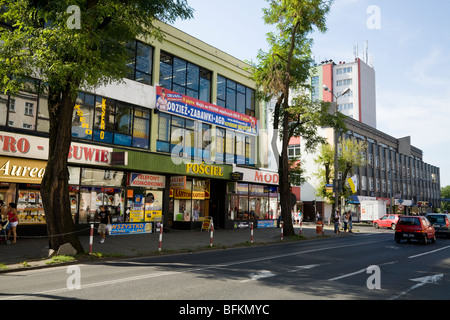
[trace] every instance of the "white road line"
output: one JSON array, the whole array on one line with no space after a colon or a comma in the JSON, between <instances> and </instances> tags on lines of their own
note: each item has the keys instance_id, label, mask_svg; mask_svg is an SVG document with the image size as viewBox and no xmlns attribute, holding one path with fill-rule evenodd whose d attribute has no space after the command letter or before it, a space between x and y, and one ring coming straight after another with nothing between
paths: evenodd
<instances>
[{"instance_id":1,"label":"white road line","mask_svg":"<svg viewBox=\"0 0 450 320\"><path fill-rule=\"evenodd\" d=\"M408 257L410 259L416 258L421 256L437 252L443 250L450 248L450 246L448 246L438 249L434 250L419 254Z\"/></svg>"}]
</instances>

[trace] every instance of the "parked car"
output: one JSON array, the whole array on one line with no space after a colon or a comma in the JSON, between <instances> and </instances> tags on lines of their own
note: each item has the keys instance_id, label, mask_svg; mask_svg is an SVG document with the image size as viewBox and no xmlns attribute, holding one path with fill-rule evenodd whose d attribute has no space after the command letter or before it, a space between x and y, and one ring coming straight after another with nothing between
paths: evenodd
<instances>
[{"instance_id":1,"label":"parked car","mask_svg":"<svg viewBox=\"0 0 450 320\"><path fill-rule=\"evenodd\" d=\"M426 215L427 218L433 226L435 230L437 235L444 235L448 237L450 237L450 214L443 214L434 213Z\"/></svg>"},{"instance_id":2,"label":"parked car","mask_svg":"<svg viewBox=\"0 0 450 320\"><path fill-rule=\"evenodd\" d=\"M394 231L399 218L399 215L397 214L387 214L389 215L384 215L384 216L378 219L373 221L373 226L377 229L381 227L391 228Z\"/></svg>"},{"instance_id":3,"label":"parked car","mask_svg":"<svg viewBox=\"0 0 450 320\"><path fill-rule=\"evenodd\" d=\"M436 236L434 227L429 222L426 217L422 216L406 216L402 215L399 218L395 231L395 241L398 243L403 239L409 240L413 239L421 241L426 245L430 239L434 243L436 240Z\"/></svg>"}]
</instances>

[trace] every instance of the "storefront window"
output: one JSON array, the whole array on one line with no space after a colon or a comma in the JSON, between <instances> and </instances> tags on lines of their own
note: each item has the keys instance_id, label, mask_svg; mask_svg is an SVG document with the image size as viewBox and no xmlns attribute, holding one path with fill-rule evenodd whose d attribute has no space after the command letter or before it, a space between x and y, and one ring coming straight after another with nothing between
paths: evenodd
<instances>
[{"instance_id":1,"label":"storefront window","mask_svg":"<svg viewBox=\"0 0 450 320\"><path fill-rule=\"evenodd\" d=\"M103 170L87 168L81 168L81 183L80 202L79 223L87 223L95 221L99 207L103 205L107 206L112 218L112 222L124 222L124 188L122 188L126 176L124 172L107 170Z\"/></svg>"},{"instance_id":2,"label":"storefront window","mask_svg":"<svg viewBox=\"0 0 450 320\"><path fill-rule=\"evenodd\" d=\"M193 221L202 221L205 217L209 216L209 202L207 201L209 198L209 181L196 179L186 181L186 185L185 189L176 189L172 190L173 194L173 221L184 221L188 222Z\"/></svg>"}]
</instances>

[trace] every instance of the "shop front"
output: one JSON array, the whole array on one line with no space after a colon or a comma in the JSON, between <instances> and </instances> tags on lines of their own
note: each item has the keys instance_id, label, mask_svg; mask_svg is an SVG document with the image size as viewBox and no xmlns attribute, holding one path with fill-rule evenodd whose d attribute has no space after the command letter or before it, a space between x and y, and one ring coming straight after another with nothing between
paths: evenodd
<instances>
[{"instance_id":1,"label":"shop front","mask_svg":"<svg viewBox=\"0 0 450 320\"><path fill-rule=\"evenodd\" d=\"M235 168L233 176L238 181L231 181L227 182L226 195L227 221L227 228L248 228L251 222L257 228L268 228L277 227L277 223L280 213L279 206L278 183L278 174L273 172L243 168Z\"/></svg>"}]
</instances>

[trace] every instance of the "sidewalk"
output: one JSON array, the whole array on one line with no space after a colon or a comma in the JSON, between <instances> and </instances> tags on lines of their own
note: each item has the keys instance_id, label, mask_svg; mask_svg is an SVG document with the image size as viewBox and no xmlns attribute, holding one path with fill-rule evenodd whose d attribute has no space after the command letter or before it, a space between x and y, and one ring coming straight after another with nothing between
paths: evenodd
<instances>
[{"instance_id":1,"label":"sidewalk","mask_svg":"<svg viewBox=\"0 0 450 320\"><path fill-rule=\"evenodd\" d=\"M159 245L159 233L133 235L107 236L105 243L99 244L100 238L95 229L92 251L108 258L120 258L145 256L159 254L191 252L210 249L211 237L209 231L201 231L197 230L189 231L173 230L163 233L161 245L161 253L158 251ZM48 237L20 238L20 233L17 243L8 245L0 244L0 272L36 267L48 266ZM239 230L217 230L213 231L212 249L239 246L251 245L251 232L248 228ZM281 241L281 229L276 228L268 229L253 229L253 245L260 245L278 243L289 241L286 237ZM316 232L316 223L308 222L302 225L302 236L307 239L352 235L347 233L334 234L333 225L325 226L323 235ZM89 252L89 236L81 235L80 240L86 252ZM294 226L296 236L300 233L299 225Z\"/></svg>"}]
</instances>

